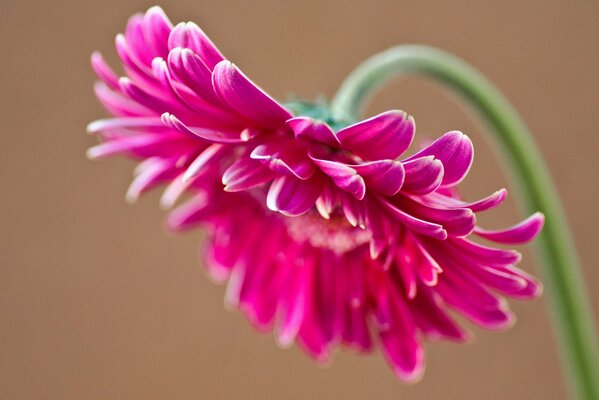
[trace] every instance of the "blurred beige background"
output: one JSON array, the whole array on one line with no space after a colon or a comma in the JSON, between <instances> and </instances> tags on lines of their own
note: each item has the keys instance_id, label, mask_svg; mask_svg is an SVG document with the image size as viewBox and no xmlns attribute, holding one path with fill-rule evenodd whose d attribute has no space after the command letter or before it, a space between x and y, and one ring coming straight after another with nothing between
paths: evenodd
<instances>
[{"instance_id":1,"label":"blurred beige background","mask_svg":"<svg viewBox=\"0 0 599 400\"><path fill-rule=\"evenodd\" d=\"M1 89L0 94L0 162L2 230L0 234L0 399L8 399L438 399L562 399L566 397L544 299L528 303L511 302L520 320L513 329L503 333L477 331L477 339L472 345L429 344L426 379L413 386L397 381L380 355L361 356L341 350L330 367L320 368L297 349L278 350L271 335L257 334L240 314L223 309L223 288L210 282L196 260L199 232L175 237L165 234L155 192L130 207L123 196L131 176L132 163L122 159L99 162L87 161L84 150L96 142L84 132L87 122L105 115L92 94L93 75L87 58L97 48L114 61L113 39L131 13L143 10L154 3L134 0L74 1L0 0ZM290 92L308 98L321 94L331 97L344 77L365 57L396 44L417 42L438 46L467 59L490 77L512 100L530 126L548 162L568 212L597 314L599 307L597 225L597 161L599 122L599 1L473 1L451 2L401 1L222 1L181 0L160 2L174 22L191 19L199 23L227 55L273 95L284 99ZM441 90L416 78L389 86L376 100L369 112L401 107L415 116L420 134L437 135L455 128L471 134L476 146L475 166L464 188L467 195L475 197L509 185L480 130ZM511 201L502 208L480 218L490 228L513 223L521 216ZM528 249L522 268L539 273Z\"/></svg>"}]
</instances>

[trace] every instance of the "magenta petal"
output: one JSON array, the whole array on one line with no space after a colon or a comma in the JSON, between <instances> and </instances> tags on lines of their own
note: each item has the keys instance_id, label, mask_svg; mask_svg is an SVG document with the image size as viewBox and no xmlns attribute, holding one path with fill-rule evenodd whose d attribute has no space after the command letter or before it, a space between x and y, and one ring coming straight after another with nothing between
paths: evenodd
<instances>
[{"instance_id":1,"label":"magenta petal","mask_svg":"<svg viewBox=\"0 0 599 400\"><path fill-rule=\"evenodd\" d=\"M390 159L394 159L400 156L410 145L413 139L415 128L415 124L413 118L402 111L395 110L386 112L362 121L342 129L337 132L337 137L344 147L350 150L357 155L367 160Z\"/></svg>"},{"instance_id":2,"label":"magenta petal","mask_svg":"<svg viewBox=\"0 0 599 400\"><path fill-rule=\"evenodd\" d=\"M394 217L399 221L415 232L438 239L443 240L447 238L447 232L441 225L419 219L403 211L393 205L387 201L380 199L381 202L391 214Z\"/></svg>"},{"instance_id":3,"label":"magenta petal","mask_svg":"<svg viewBox=\"0 0 599 400\"><path fill-rule=\"evenodd\" d=\"M480 285L478 281L474 282L469 279L465 280L466 275L454 277L450 280L449 275L446 271L443 277L435 288L442 297L445 302L453 307L470 320L480 326L489 329L503 329L509 327L514 321L512 316L503 300L493 295Z\"/></svg>"},{"instance_id":4,"label":"magenta petal","mask_svg":"<svg viewBox=\"0 0 599 400\"><path fill-rule=\"evenodd\" d=\"M379 160L351 166L358 174L364 178L367 187L377 191L387 196L392 196L399 192L404 182L404 169L402 163L398 161L388 160Z\"/></svg>"},{"instance_id":5,"label":"magenta petal","mask_svg":"<svg viewBox=\"0 0 599 400\"><path fill-rule=\"evenodd\" d=\"M182 133L184 133L192 137L200 138L210 142L221 143L241 143L245 142L249 139L245 137L244 138L241 132L229 132L213 129L197 127L189 127L172 114L164 113L161 117L164 124L169 127Z\"/></svg>"},{"instance_id":6,"label":"magenta petal","mask_svg":"<svg viewBox=\"0 0 599 400\"><path fill-rule=\"evenodd\" d=\"M316 175L306 181L298 179L294 176L282 176L275 179L271 185L267 197L267 205L270 210L277 211L289 216L295 216L303 214L313 207L322 190L323 182L321 178Z\"/></svg>"},{"instance_id":7,"label":"magenta petal","mask_svg":"<svg viewBox=\"0 0 599 400\"><path fill-rule=\"evenodd\" d=\"M519 252L512 250L507 250L489 247L473 242L466 238L451 238L449 241L454 249L471 258L479 261L480 264L490 266L497 266L516 265L521 259L521 255Z\"/></svg>"},{"instance_id":8,"label":"magenta petal","mask_svg":"<svg viewBox=\"0 0 599 400\"><path fill-rule=\"evenodd\" d=\"M433 202L438 203L450 208L468 208L475 212L481 212L495 207L501 204L507 197L507 189L501 189L482 199L471 202L464 202L460 200L436 193L429 195L428 200L433 200Z\"/></svg>"},{"instance_id":9,"label":"magenta petal","mask_svg":"<svg viewBox=\"0 0 599 400\"><path fill-rule=\"evenodd\" d=\"M203 169L208 168L210 163L218 162L218 157L228 150L224 145L220 144L212 144L203 151L189 166L185 172L182 179L185 181L189 180L200 173Z\"/></svg>"},{"instance_id":10,"label":"magenta petal","mask_svg":"<svg viewBox=\"0 0 599 400\"><path fill-rule=\"evenodd\" d=\"M527 219L516 225L506 229L493 231L484 229L477 227L474 232L479 236L492 241L500 243L513 244L526 243L534 239L538 235L542 228L544 223L544 214L537 212Z\"/></svg>"},{"instance_id":11,"label":"magenta petal","mask_svg":"<svg viewBox=\"0 0 599 400\"><path fill-rule=\"evenodd\" d=\"M405 170L405 180L403 186L404 191L416 194L426 194L435 191L441 184L444 174L444 170L442 162L440 160L436 160L433 156L428 156L424 157L418 158L402 163Z\"/></svg>"},{"instance_id":12,"label":"magenta petal","mask_svg":"<svg viewBox=\"0 0 599 400\"><path fill-rule=\"evenodd\" d=\"M258 161L246 158L243 158L232 165L225 171L222 178L222 182L225 186L224 191L235 192L245 190L262 184L272 180L275 176L275 173L271 171L268 167Z\"/></svg>"},{"instance_id":13,"label":"magenta petal","mask_svg":"<svg viewBox=\"0 0 599 400\"><path fill-rule=\"evenodd\" d=\"M254 159L266 161L271 169L278 172L285 173L290 173L303 180L309 179L313 175L316 170L316 166L308 157L306 152L303 148L296 146L292 143L276 140L265 142L255 147L250 156Z\"/></svg>"},{"instance_id":14,"label":"magenta petal","mask_svg":"<svg viewBox=\"0 0 599 400\"><path fill-rule=\"evenodd\" d=\"M253 122L256 126L277 128L283 124L293 116L282 106L252 82L233 64L227 60L223 60L214 68L213 79L213 85L220 98L234 110L241 115Z\"/></svg>"},{"instance_id":15,"label":"magenta petal","mask_svg":"<svg viewBox=\"0 0 599 400\"><path fill-rule=\"evenodd\" d=\"M183 83L199 96L214 105L221 105L221 101L216 94L212 85L212 72L199 56L196 55L192 50L179 48L173 48L168 55L168 64L169 68L176 77L180 78Z\"/></svg>"},{"instance_id":16,"label":"magenta petal","mask_svg":"<svg viewBox=\"0 0 599 400\"><path fill-rule=\"evenodd\" d=\"M364 198L366 191L366 186L363 178L359 175L355 169L345 164L339 162L327 160L319 159L311 155L310 157L314 162L325 174L331 178L335 185L353 195L360 200Z\"/></svg>"},{"instance_id":17,"label":"magenta petal","mask_svg":"<svg viewBox=\"0 0 599 400\"><path fill-rule=\"evenodd\" d=\"M341 144L333 131L326 123L307 117L296 117L288 120L286 123L294 132L296 139L300 139L305 138L334 147L339 147Z\"/></svg>"},{"instance_id":18,"label":"magenta petal","mask_svg":"<svg viewBox=\"0 0 599 400\"><path fill-rule=\"evenodd\" d=\"M330 219L331 214L337 205L338 199L336 195L335 190L332 184L328 183L324 185L320 195L315 204L318 211L322 217L326 219Z\"/></svg>"},{"instance_id":19,"label":"magenta petal","mask_svg":"<svg viewBox=\"0 0 599 400\"><path fill-rule=\"evenodd\" d=\"M450 236L458 236L463 237L469 235L474 230L476 223L475 214L470 209L464 208L449 208L433 206L420 203L420 198L415 196L411 197L400 195L394 198L394 204L411 215L421 219L442 225Z\"/></svg>"},{"instance_id":20,"label":"magenta petal","mask_svg":"<svg viewBox=\"0 0 599 400\"><path fill-rule=\"evenodd\" d=\"M171 31L168 41L168 46L171 50L178 47L183 48L187 48L196 53L211 70L224 58L218 49L201 29L194 22L189 22L187 23L180 23Z\"/></svg>"},{"instance_id":21,"label":"magenta petal","mask_svg":"<svg viewBox=\"0 0 599 400\"><path fill-rule=\"evenodd\" d=\"M453 186L459 183L467 174L471 166L473 158L473 148L472 143L468 137L459 131L452 131L445 134L435 141L429 146L405 160L408 161L425 156L433 156L443 163L444 173L442 183L443 187Z\"/></svg>"},{"instance_id":22,"label":"magenta petal","mask_svg":"<svg viewBox=\"0 0 599 400\"><path fill-rule=\"evenodd\" d=\"M144 39L151 49L151 53L154 55L166 57L168 53L168 43L169 35L172 29L172 24L162 9L158 6L152 6L145 14L142 21L142 27Z\"/></svg>"},{"instance_id":23,"label":"magenta petal","mask_svg":"<svg viewBox=\"0 0 599 400\"><path fill-rule=\"evenodd\" d=\"M542 294L543 289L542 284L533 277L525 272L515 267L509 266L505 266L501 267L494 267L492 268L505 274L508 274L525 281L526 285L522 288L518 290L511 291L509 294L510 297L518 299L525 300L536 298Z\"/></svg>"},{"instance_id":24,"label":"magenta petal","mask_svg":"<svg viewBox=\"0 0 599 400\"><path fill-rule=\"evenodd\" d=\"M402 294L397 293L391 282L385 289L385 296L389 297L388 301L383 301L381 292L377 300L379 311L387 321L380 329L380 336L383 347L384 354L396 374L400 379L410 382L416 381L422 377L424 370L424 350L417 336L417 330L411 313Z\"/></svg>"},{"instance_id":25,"label":"magenta petal","mask_svg":"<svg viewBox=\"0 0 599 400\"><path fill-rule=\"evenodd\" d=\"M95 93L98 99L107 110L112 114L116 116L146 116L151 115L154 113L146 107L124 96L118 91L111 89L108 85L103 82L97 82L94 86Z\"/></svg>"},{"instance_id":26,"label":"magenta petal","mask_svg":"<svg viewBox=\"0 0 599 400\"><path fill-rule=\"evenodd\" d=\"M450 316L444 308L438 295L433 290L421 284L418 288L418 295L411 301L414 318L417 325L425 334L428 339L447 339L462 342L468 340L469 336Z\"/></svg>"},{"instance_id":27,"label":"magenta petal","mask_svg":"<svg viewBox=\"0 0 599 400\"><path fill-rule=\"evenodd\" d=\"M203 196L195 196L195 197L170 212L167 219L167 225L170 230L175 231L181 231L195 227L197 224L203 222L206 217L210 213L212 206L208 200Z\"/></svg>"},{"instance_id":28,"label":"magenta petal","mask_svg":"<svg viewBox=\"0 0 599 400\"><path fill-rule=\"evenodd\" d=\"M172 159L149 158L136 167L136 176L127 190L126 197L127 201L131 202L135 202L142 193L156 186L164 181L171 179L177 174L174 169L175 163Z\"/></svg>"},{"instance_id":29,"label":"magenta petal","mask_svg":"<svg viewBox=\"0 0 599 400\"><path fill-rule=\"evenodd\" d=\"M98 120L94 121L87 126L88 133L95 133L125 129L133 129L148 130L150 131L162 128L162 129L166 129L160 117L123 117L121 118L114 118Z\"/></svg>"}]
</instances>

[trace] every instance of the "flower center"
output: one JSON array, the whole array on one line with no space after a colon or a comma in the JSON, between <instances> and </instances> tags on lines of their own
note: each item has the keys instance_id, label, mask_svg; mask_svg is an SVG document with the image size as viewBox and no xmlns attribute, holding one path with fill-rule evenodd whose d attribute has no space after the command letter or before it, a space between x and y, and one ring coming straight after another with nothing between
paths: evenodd
<instances>
[{"instance_id":1,"label":"flower center","mask_svg":"<svg viewBox=\"0 0 599 400\"><path fill-rule=\"evenodd\" d=\"M330 219L324 219L316 211L312 210L307 213L297 217L289 217L284 219L289 235L295 240L301 242L309 242L313 247L328 249L338 254L343 254L369 242L372 237L371 232L367 229L363 229L359 227L353 227L345 218L340 215L331 215Z\"/></svg>"}]
</instances>

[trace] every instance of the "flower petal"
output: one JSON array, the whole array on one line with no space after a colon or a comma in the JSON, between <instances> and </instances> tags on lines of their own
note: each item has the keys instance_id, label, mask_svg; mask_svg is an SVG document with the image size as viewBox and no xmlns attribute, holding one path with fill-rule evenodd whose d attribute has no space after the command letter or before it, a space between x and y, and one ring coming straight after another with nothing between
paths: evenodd
<instances>
[{"instance_id":1,"label":"flower petal","mask_svg":"<svg viewBox=\"0 0 599 400\"><path fill-rule=\"evenodd\" d=\"M213 80L213 86L223 102L229 105L232 109L258 126L278 128L293 116L282 106L252 82L233 64L227 60L223 60L214 67Z\"/></svg>"},{"instance_id":2,"label":"flower petal","mask_svg":"<svg viewBox=\"0 0 599 400\"><path fill-rule=\"evenodd\" d=\"M356 170L346 164L334 161L321 159L317 158L312 155L309 156L315 164L319 167L321 171L331 178L335 185L353 195L360 200L364 198L366 191L366 186L363 178L358 174Z\"/></svg>"},{"instance_id":3,"label":"flower petal","mask_svg":"<svg viewBox=\"0 0 599 400\"><path fill-rule=\"evenodd\" d=\"M277 175L262 163L252 159L244 158L239 160L228 168L224 173L222 178L222 182L225 186L224 190L230 192L235 192L249 189L267 182L271 180Z\"/></svg>"},{"instance_id":4,"label":"flower petal","mask_svg":"<svg viewBox=\"0 0 599 400\"><path fill-rule=\"evenodd\" d=\"M99 52L94 52L91 57L91 61L92 67L100 80L101 80L113 90L119 90L118 76L106 62L103 57Z\"/></svg>"},{"instance_id":5,"label":"flower petal","mask_svg":"<svg viewBox=\"0 0 599 400\"><path fill-rule=\"evenodd\" d=\"M470 209L464 208L448 208L431 206L420 203L418 197L410 197L403 195L399 195L393 198L393 204L408 213L420 219L428 221L442 225L450 236L454 236L463 237L469 235L474 230L476 223L475 214Z\"/></svg>"},{"instance_id":6,"label":"flower petal","mask_svg":"<svg viewBox=\"0 0 599 400\"><path fill-rule=\"evenodd\" d=\"M158 6L153 6L147 10L143 17L142 24L142 28L143 34L146 44L150 47L152 54L165 57L168 53L168 41L172 28L172 24L162 9Z\"/></svg>"},{"instance_id":7,"label":"flower petal","mask_svg":"<svg viewBox=\"0 0 599 400\"><path fill-rule=\"evenodd\" d=\"M429 146L405 160L410 161L420 157L432 155L443 163L444 173L442 183L443 187L453 186L459 183L467 174L471 166L473 158L473 148L472 143L468 137L461 132L457 131L450 131L436 140Z\"/></svg>"},{"instance_id":8,"label":"flower petal","mask_svg":"<svg viewBox=\"0 0 599 400\"><path fill-rule=\"evenodd\" d=\"M495 242L509 244L515 244L526 243L534 239L540 232L544 224L544 214L537 212L522 222L509 228L501 230L486 230L479 227L475 228L475 233L479 236Z\"/></svg>"},{"instance_id":9,"label":"flower petal","mask_svg":"<svg viewBox=\"0 0 599 400\"><path fill-rule=\"evenodd\" d=\"M402 163L398 161L388 160L379 160L351 166L358 174L364 178L367 187L377 191L382 194L388 196L392 196L398 193L402 187L405 175Z\"/></svg>"},{"instance_id":10,"label":"flower petal","mask_svg":"<svg viewBox=\"0 0 599 400\"><path fill-rule=\"evenodd\" d=\"M164 113L161 117L164 124L171 128L188 135L191 137L201 138L210 142L221 143L240 143L247 142L248 138L243 136L242 132L229 132L213 129L197 127L189 127L172 114Z\"/></svg>"},{"instance_id":11,"label":"flower petal","mask_svg":"<svg viewBox=\"0 0 599 400\"><path fill-rule=\"evenodd\" d=\"M337 132L337 137L344 147L366 160L394 159L400 156L409 146L413 139L415 128L415 121L403 111L395 110L383 113L371 118L362 121L342 129Z\"/></svg>"},{"instance_id":12,"label":"flower petal","mask_svg":"<svg viewBox=\"0 0 599 400\"><path fill-rule=\"evenodd\" d=\"M310 178L316 170L316 166L308 157L306 151L299 147L293 143L287 142L280 140L270 140L256 146L250 155L251 158L259 160L266 161L271 169L278 172L285 173L291 173L300 179L305 180Z\"/></svg>"},{"instance_id":13,"label":"flower petal","mask_svg":"<svg viewBox=\"0 0 599 400\"><path fill-rule=\"evenodd\" d=\"M401 210L386 200L380 199L382 204L391 214L395 218L402 223L409 229L415 232L441 240L445 240L448 235L443 226L435 223L433 223L419 219Z\"/></svg>"},{"instance_id":14,"label":"flower petal","mask_svg":"<svg viewBox=\"0 0 599 400\"><path fill-rule=\"evenodd\" d=\"M435 191L440 185L443 179L444 173L444 168L442 163L440 160L436 160L433 156L426 156L424 157L416 158L410 161L403 162L403 166L405 170L405 180L403 186L404 191L416 194L426 194Z\"/></svg>"},{"instance_id":15,"label":"flower petal","mask_svg":"<svg viewBox=\"0 0 599 400\"><path fill-rule=\"evenodd\" d=\"M212 144L203 151L198 156L189 166L185 172L182 178L184 182L188 181L200 173L206 167L208 163L212 163L217 161L218 157L228 150L224 145L220 144Z\"/></svg>"},{"instance_id":16,"label":"flower petal","mask_svg":"<svg viewBox=\"0 0 599 400\"><path fill-rule=\"evenodd\" d=\"M171 50L168 56L168 64L170 71L195 93L206 101L215 105L222 105L220 99L216 94L212 85L212 72L199 56L189 49L183 49L178 47Z\"/></svg>"},{"instance_id":17,"label":"flower petal","mask_svg":"<svg viewBox=\"0 0 599 400\"><path fill-rule=\"evenodd\" d=\"M441 194L437 192L429 194L426 198L426 200L436 204L442 205L448 208L468 208L475 212L481 212L495 207L501 204L507 197L507 189L501 189L482 199L471 202L465 202L458 199Z\"/></svg>"},{"instance_id":18,"label":"flower petal","mask_svg":"<svg viewBox=\"0 0 599 400\"><path fill-rule=\"evenodd\" d=\"M296 117L288 120L286 123L294 132L296 139L300 140L300 139L305 138L337 148L340 147L341 143L329 125L324 122L307 117Z\"/></svg>"},{"instance_id":19,"label":"flower petal","mask_svg":"<svg viewBox=\"0 0 599 400\"><path fill-rule=\"evenodd\" d=\"M298 216L310 210L314 205L321 191L323 184L323 180L316 175L306 181L298 179L294 176L282 176L275 179L272 183L268 192L267 199L267 205L270 210L275 211L279 211L288 216Z\"/></svg>"},{"instance_id":20,"label":"flower petal","mask_svg":"<svg viewBox=\"0 0 599 400\"><path fill-rule=\"evenodd\" d=\"M203 62L212 70L221 61L225 59L218 49L201 29L194 22L188 22L186 23L179 23L171 32L168 41L168 46L171 50L178 47L191 49L194 52L199 55Z\"/></svg>"}]
</instances>

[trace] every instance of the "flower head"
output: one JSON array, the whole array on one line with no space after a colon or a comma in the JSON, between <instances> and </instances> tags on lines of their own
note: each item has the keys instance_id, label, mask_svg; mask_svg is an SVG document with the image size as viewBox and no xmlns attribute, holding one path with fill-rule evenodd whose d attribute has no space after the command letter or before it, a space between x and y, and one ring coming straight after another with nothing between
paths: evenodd
<instances>
[{"instance_id":1,"label":"flower head","mask_svg":"<svg viewBox=\"0 0 599 400\"><path fill-rule=\"evenodd\" d=\"M326 360L338 343L363 351L370 351L376 339L397 376L407 381L420 377L424 367L423 338L465 341L469 335L448 313L453 310L481 327L492 329L508 327L513 320L503 296L524 299L536 297L542 288L533 278L514 266L521 260L518 252L479 244L471 239L473 235L497 243L526 243L535 237L543 225L543 215L535 214L518 225L497 232L478 228L475 214L499 205L508 193L502 189L479 201L462 201L456 186L466 177L474 157L471 140L460 132L450 131L408 158L403 156L413 141L416 123L404 111L392 110L353 124L333 119L324 107L303 103L280 104L263 91L222 55L202 30L193 22L173 26L160 8L154 7L130 19L124 35L117 36L116 47L127 76L119 78L96 53L91 62L101 82L96 85L96 95L114 118L92 122L87 130L99 134L103 143L88 150L93 159L122 153L140 161L127 195L133 201L143 192L163 183L168 184L160 202L167 208L175 205L182 193L190 193L192 198L169 213L168 226L175 231L201 226L209 233L203 248L204 262L213 278L227 282L227 303L239 308L260 331L275 329L277 340L284 346L295 341L317 360Z\"/></svg>"}]
</instances>

